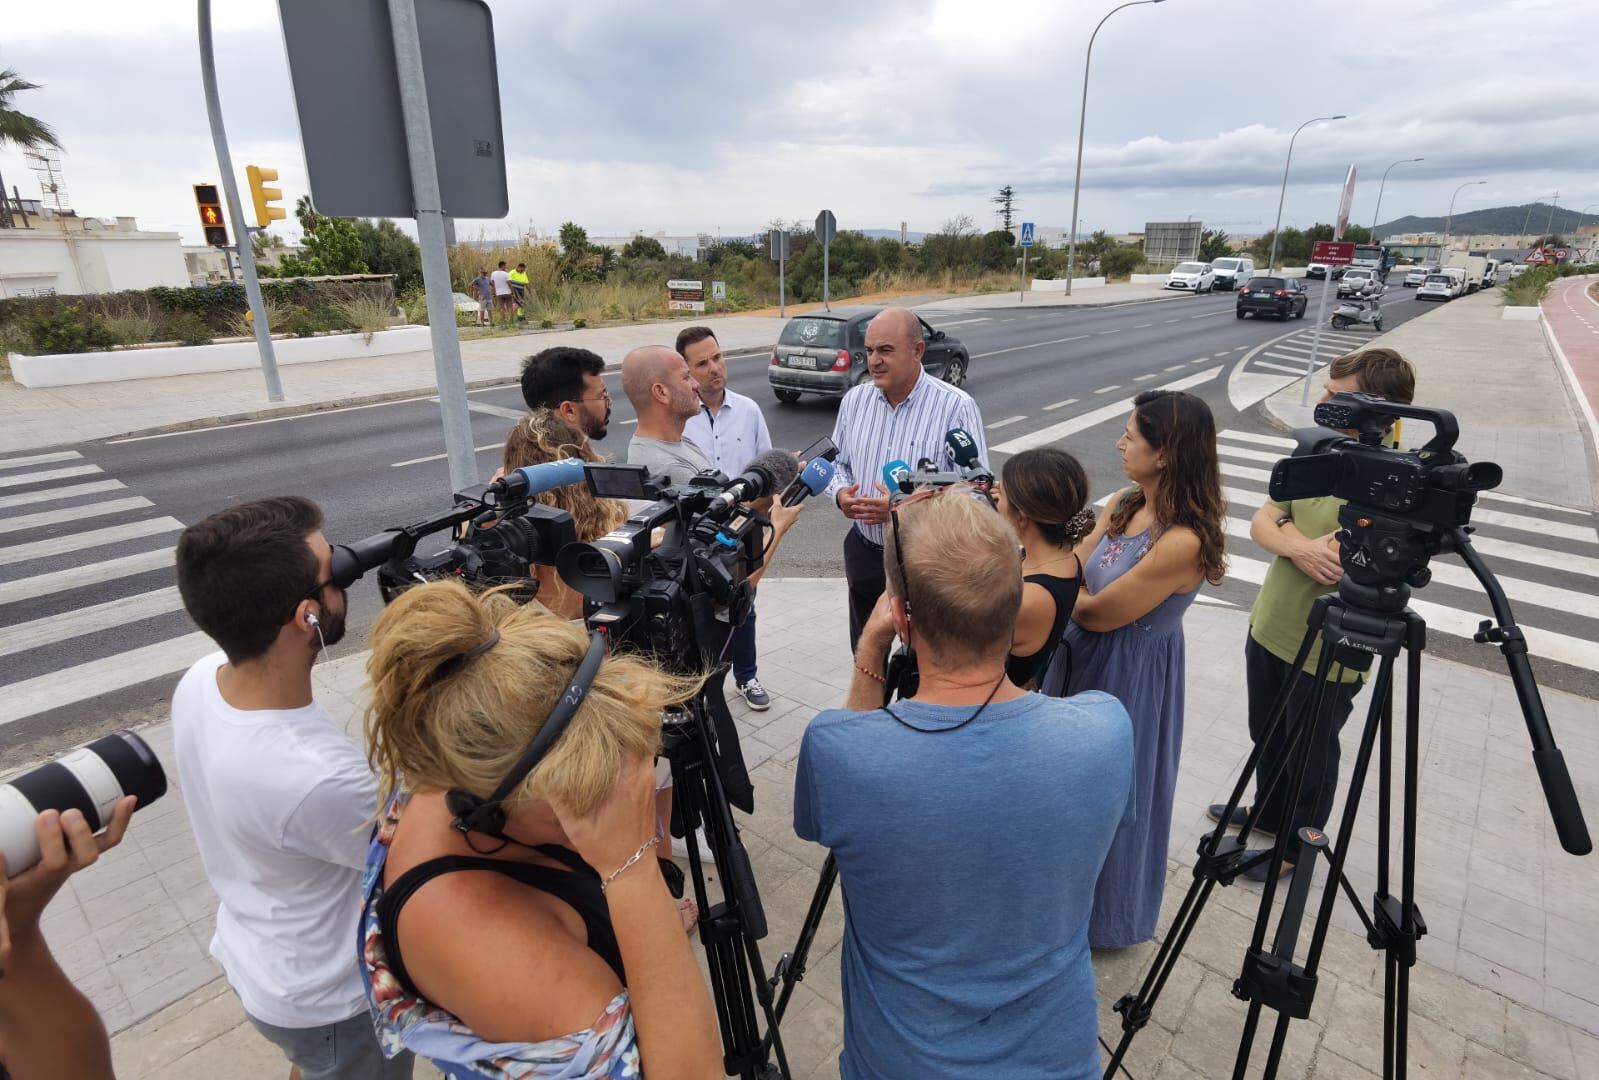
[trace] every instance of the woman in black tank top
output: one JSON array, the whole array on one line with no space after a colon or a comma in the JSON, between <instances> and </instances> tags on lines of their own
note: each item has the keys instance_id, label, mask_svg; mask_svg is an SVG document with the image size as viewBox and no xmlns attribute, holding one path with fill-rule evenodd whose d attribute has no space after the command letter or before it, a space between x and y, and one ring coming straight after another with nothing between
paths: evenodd
<instances>
[{"instance_id":1,"label":"woman in black tank top","mask_svg":"<svg viewBox=\"0 0 1599 1080\"><path fill-rule=\"evenodd\" d=\"M998 508L1016 530L1024 550L1024 590L1007 673L1013 684L1030 690L1038 685L1056 652L1080 588L1082 568L1072 549L1094 526L1094 515L1087 505L1089 490L1086 474L1074 457L1059 449L1041 448L1022 452L1005 463L998 493Z\"/></svg>"}]
</instances>

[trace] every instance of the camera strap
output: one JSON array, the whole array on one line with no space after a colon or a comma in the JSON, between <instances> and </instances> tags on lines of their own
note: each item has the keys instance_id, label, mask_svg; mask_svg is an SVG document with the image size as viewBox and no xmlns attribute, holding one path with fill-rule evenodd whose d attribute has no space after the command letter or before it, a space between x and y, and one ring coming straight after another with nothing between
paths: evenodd
<instances>
[{"instance_id":1,"label":"camera strap","mask_svg":"<svg viewBox=\"0 0 1599 1080\"><path fill-rule=\"evenodd\" d=\"M607 640L603 630L595 630L591 636L589 646L572 679L559 698L554 709L531 743L487 800L457 789L446 793L446 804L453 816L452 826L461 833L480 832L508 842L513 842L503 832L507 819L502 804L525 780L547 755L575 715L592 685L607 651Z\"/></svg>"}]
</instances>

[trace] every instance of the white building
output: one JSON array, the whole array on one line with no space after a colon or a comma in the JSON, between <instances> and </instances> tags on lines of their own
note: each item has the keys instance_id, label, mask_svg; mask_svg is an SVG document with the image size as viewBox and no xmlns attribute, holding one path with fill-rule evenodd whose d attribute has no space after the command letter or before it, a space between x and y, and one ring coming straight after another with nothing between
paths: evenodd
<instances>
[{"instance_id":1,"label":"white building","mask_svg":"<svg viewBox=\"0 0 1599 1080\"><path fill-rule=\"evenodd\" d=\"M139 230L133 217L81 218L71 214L55 214L46 209L41 215L30 214L27 228L17 216L14 228L0 229L0 297L58 294L81 295L160 286L184 287L190 284L178 232L147 232Z\"/></svg>"},{"instance_id":2,"label":"white building","mask_svg":"<svg viewBox=\"0 0 1599 1080\"><path fill-rule=\"evenodd\" d=\"M709 234L700 234L684 236L669 236L663 232L647 234L640 232L624 236L589 236L590 244L612 248L619 252L635 239L650 238L660 242L667 255L676 255L696 259L700 258L704 249L714 244L715 238Z\"/></svg>"}]
</instances>

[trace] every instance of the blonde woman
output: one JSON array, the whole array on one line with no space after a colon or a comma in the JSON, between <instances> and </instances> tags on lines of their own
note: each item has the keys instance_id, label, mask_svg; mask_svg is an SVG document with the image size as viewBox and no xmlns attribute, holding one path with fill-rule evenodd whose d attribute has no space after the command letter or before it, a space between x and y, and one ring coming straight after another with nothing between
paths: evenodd
<instances>
[{"instance_id":1,"label":"blonde woman","mask_svg":"<svg viewBox=\"0 0 1599 1080\"><path fill-rule=\"evenodd\" d=\"M366 737L383 796L382 822L367 859L362 920L362 972L385 1052L412 1049L453 1077L709 1077L721 1073L720 1048L711 1001L651 849L656 841L652 758L659 746L661 710L690 699L699 683L668 675L636 655L607 657L563 734L540 765L502 806L507 815L503 839L455 829L445 795L453 789L487 799L538 733L586 654L590 641L578 626L496 592L477 594L458 582L440 581L409 589L373 625Z\"/></svg>"}]
</instances>

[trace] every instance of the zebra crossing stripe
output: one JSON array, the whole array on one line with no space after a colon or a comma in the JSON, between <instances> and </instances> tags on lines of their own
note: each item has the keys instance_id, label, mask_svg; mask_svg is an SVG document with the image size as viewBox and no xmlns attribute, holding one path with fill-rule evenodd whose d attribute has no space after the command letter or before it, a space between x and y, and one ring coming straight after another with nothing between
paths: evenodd
<instances>
[{"instance_id":1,"label":"zebra crossing stripe","mask_svg":"<svg viewBox=\"0 0 1599 1080\"><path fill-rule=\"evenodd\" d=\"M0 496L0 509L10 509L15 507L75 498L126 488L124 484L117 480L104 480L5 496Z\"/></svg>"},{"instance_id":2,"label":"zebra crossing stripe","mask_svg":"<svg viewBox=\"0 0 1599 1080\"><path fill-rule=\"evenodd\" d=\"M0 459L0 469L18 468L81 459L81 454L76 451L62 451L14 458Z\"/></svg>"},{"instance_id":3,"label":"zebra crossing stripe","mask_svg":"<svg viewBox=\"0 0 1599 1080\"><path fill-rule=\"evenodd\" d=\"M1282 448L1286 450L1291 450L1297 447L1297 441L1291 438L1270 435L1231 429L1225 429L1218 434L1220 438Z\"/></svg>"},{"instance_id":4,"label":"zebra crossing stripe","mask_svg":"<svg viewBox=\"0 0 1599 1080\"><path fill-rule=\"evenodd\" d=\"M0 488L18 487L48 481L102 473L100 466L86 464L17 475L0 477Z\"/></svg>"},{"instance_id":5,"label":"zebra crossing stripe","mask_svg":"<svg viewBox=\"0 0 1599 1080\"><path fill-rule=\"evenodd\" d=\"M6 685L0 695L0 727L43 712L88 700L101 695L184 670L202 657L216 650L216 644L202 632L196 632Z\"/></svg>"},{"instance_id":6,"label":"zebra crossing stripe","mask_svg":"<svg viewBox=\"0 0 1599 1080\"><path fill-rule=\"evenodd\" d=\"M1267 360L1257 359L1254 363L1255 367L1270 370L1295 376L1303 376L1305 372L1303 367L1290 367L1283 364L1275 363ZM1315 369L1320 370L1324 365L1319 363Z\"/></svg>"},{"instance_id":7,"label":"zebra crossing stripe","mask_svg":"<svg viewBox=\"0 0 1599 1080\"><path fill-rule=\"evenodd\" d=\"M1230 446L1224 443L1218 442L1217 449L1219 455L1243 460L1263 462L1269 464L1274 464L1289 455L1280 452L1276 453Z\"/></svg>"},{"instance_id":8,"label":"zebra crossing stripe","mask_svg":"<svg viewBox=\"0 0 1599 1080\"><path fill-rule=\"evenodd\" d=\"M0 656L6 656L103 630L140 621L182 609L182 600L175 585L165 588L88 606L10 626L0 630Z\"/></svg>"},{"instance_id":9,"label":"zebra crossing stripe","mask_svg":"<svg viewBox=\"0 0 1599 1080\"><path fill-rule=\"evenodd\" d=\"M7 518L0 518L0 534L12 533L50 525L66 523L147 508L153 505L148 499L140 496L130 496L125 498L92 503L84 506L44 511Z\"/></svg>"},{"instance_id":10,"label":"zebra crossing stripe","mask_svg":"<svg viewBox=\"0 0 1599 1080\"><path fill-rule=\"evenodd\" d=\"M91 563L84 566L61 570L0 584L0 605L52 595L133 575L173 567L175 560L175 548L164 548Z\"/></svg>"},{"instance_id":11,"label":"zebra crossing stripe","mask_svg":"<svg viewBox=\"0 0 1599 1080\"><path fill-rule=\"evenodd\" d=\"M172 517L160 517L92 531L23 544L0 547L0 566L102 546L184 529L183 523Z\"/></svg>"}]
</instances>

